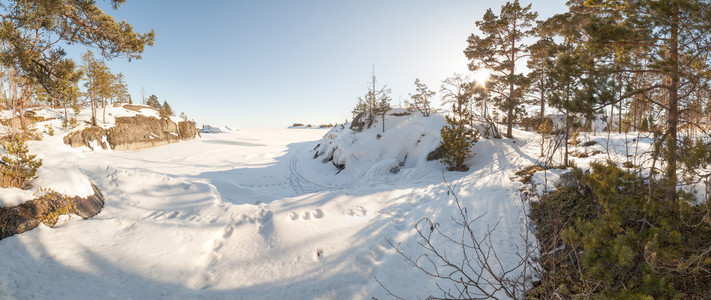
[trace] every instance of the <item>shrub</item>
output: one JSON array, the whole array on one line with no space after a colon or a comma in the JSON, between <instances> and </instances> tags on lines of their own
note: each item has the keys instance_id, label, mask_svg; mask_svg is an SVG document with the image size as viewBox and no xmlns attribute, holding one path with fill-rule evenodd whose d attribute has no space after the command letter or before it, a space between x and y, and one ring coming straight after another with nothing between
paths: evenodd
<instances>
[{"instance_id":1,"label":"shrub","mask_svg":"<svg viewBox=\"0 0 711 300\"><path fill-rule=\"evenodd\" d=\"M24 188L28 182L36 177L36 170L43 164L41 159L36 159L36 155L29 155L27 146L24 144L24 140L18 135L14 135L3 145L8 154L1 157L2 165L0 165L0 173L2 176L2 181L0 184L5 187L12 186Z\"/></svg>"},{"instance_id":2,"label":"shrub","mask_svg":"<svg viewBox=\"0 0 711 300\"><path fill-rule=\"evenodd\" d=\"M442 161L450 171L466 171L470 168L465 164L465 160L471 157L470 149L478 140L477 132L466 126L460 126L455 123L453 124L448 116L447 118L448 124L441 129L441 134L442 140L440 145L442 150Z\"/></svg>"},{"instance_id":3,"label":"shrub","mask_svg":"<svg viewBox=\"0 0 711 300\"><path fill-rule=\"evenodd\" d=\"M698 204L692 195L680 191L677 201L665 201L663 185L652 183L634 173L623 170L611 163L604 164L596 163L591 165L592 171L588 173L576 172L581 184L579 188L563 188L542 198L540 203L532 204L531 217L537 225L536 235L542 248L539 261L544 271L538 276L541 280L530 293L531 297L548 298L556 295L563 298L690 299L701 299L707 297L711 279L711 224L709 217L709 203Z\"/></svg>"},{"instance_id":4,"label":"shrub","mask_svg":"<svg viewBox=\"0 0 711 300\"><path fill-rule=\"evenodd\" d=\"M580 142L578 138L579 137L579 133L578 132L574 132L572 135L569 143L573 146L578 146L578 145Z\"/></svg>"},{"instance_id":5,"label":"shrub","mask_svg":"<svg viewBox=\"0 0 711 300\"><path fill-rule=\"evenodd\" d=\"M53 136L55 132L54 129L54 127L50 124L48 124L46 125L47 133L49 136Z\"/></svg>"}]
</instances>

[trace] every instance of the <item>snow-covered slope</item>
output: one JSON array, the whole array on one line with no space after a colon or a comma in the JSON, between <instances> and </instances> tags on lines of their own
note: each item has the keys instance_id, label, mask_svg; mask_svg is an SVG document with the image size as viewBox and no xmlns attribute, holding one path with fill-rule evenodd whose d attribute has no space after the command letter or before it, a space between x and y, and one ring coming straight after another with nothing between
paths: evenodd
<instances>
[{"instance_id":1,"label":"snow-covered slope","mask_svg":"<svg viewBox=\"0 0 711 300\"><path fill-rule=\"evenodd\" d=\"M470 172L447 172L440 162L425 160L425 156L437 146L442 117L392 116L387 119L385 134L379 126L354 135L342 128L306 130L290 129L270 130L243 129L239 131L204 135L202 139L136 151L83 151L62 145L60 135L29 144L32 152L39 153L48 165L65 166L94 182L104 192L106 205L101 213L91 220L62 222L56 228L43 227L0 241L0 298L94 299L98 298L187 299L386 299L387 293L375 278L391 291L407 299L441 294L435 283L447 284L425 276L405 262L385 240L396 242L406 254L417 257L422 251L413 226L425 216L439 223L442 231L454 234L460 229L450 221L458 210L442 178L449 182L472 216L483 216L476 222L477 235L498 223L492 242L506 267L516 263L515 245L521 245L520 234L525 228L525 217L518 190L522 184L510 179L519 168L534 163L538 149L535 135L516 130L517 139L481 140L475 146ZM332 150L334 160L347 166L341 172L331 163L322 161ZM390 172L393 166L399 166L400 172Z\"/></svg>"}]
</instances>

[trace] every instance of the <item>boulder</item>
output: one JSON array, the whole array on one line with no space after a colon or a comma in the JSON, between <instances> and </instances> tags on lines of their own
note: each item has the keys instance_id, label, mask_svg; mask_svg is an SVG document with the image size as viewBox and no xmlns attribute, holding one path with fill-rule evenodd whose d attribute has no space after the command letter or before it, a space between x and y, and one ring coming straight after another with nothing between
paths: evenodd
<instances>
[{"instance_id":1,"label":"boulder","mask_svg":"<svg viewBox=\"0 0 711 300\"><path fill-rule=\"evenodd\" d=\"M17 206L0 208L0 239L1 239L30 230L38 226L42 222L49 226L54 226L59 216L66 214L75 214L85 219L93 217L99 213L104 205L104 196L96 186L92 184L94 194L85 198L81 197L67 197L55 192L51 192L37 199L31 200Z\"/></svg>"}]
</instances>

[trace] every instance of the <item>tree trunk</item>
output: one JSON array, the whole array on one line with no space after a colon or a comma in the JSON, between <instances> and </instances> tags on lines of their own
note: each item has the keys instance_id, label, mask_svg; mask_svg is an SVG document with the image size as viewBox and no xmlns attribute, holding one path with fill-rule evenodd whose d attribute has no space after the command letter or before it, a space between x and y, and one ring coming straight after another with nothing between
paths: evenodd
<instances>
[{"instance_id":1,"label":"tree trunk","mask_svg":"<svg viewBox=\"0 0 711 300\"><path fill-rule=\"evenodd\" d=\"M65 129L68 128L69 121L68 117L67 106L67 101L69 100L65 100L64 102L63 100L64 116L64 127Z\"/></svg>"},{"instance_id":2,"label":"tree trunk","mask_svg":"<svg viewBox=\"0 0 711 300\"><path fill-rule=\"evenodd\" d=\"M513 110L515 105L514 92L514 83L513 79L515 74L515 39L513 35L511 35L511 53L509 71L509 94L507 106L507 131L506 138L513 138L512 134L513 118ZM513 24L513 32L517 31L516 30L516 23L514 20Z\"/></svg>"},{"instance_id":3,"label":"tree trunk","mask_svg":"<svg viewBox=\"0 0 711 300\"><path fill-rule=\"evenodd\" d=\"M96 108L97 110L96 100L92 99L91 101L92 111L92 124L93 126L97 126L96 115Z\"/></svg>"},{"instance_id":4,"label":"tree trunk","mask_svg":"<svg viewBox=\"0 0 711 300\"><path fill-rule=\"evenodd\" d=\"M614 117L614 99L611 103L610 108L610 116L608 132L612 132L614 129L613 125Z\"/></svg>"},{"instance_id":5,"label":"tree trunk","mask_svg":"<svg viewBox=\"0 0 711 300\"><path fill-rule=\"evenodd\" d=\"M545 130L545 92L542 86L541 87L540 91L541 107L540 115L541 121L540 125L541 131L541 152L540 156L543 157L544 155Z\"/></svg>"},{"instance_id":6,"label":"tree trunk","mask_svg":"<svg viewBox=\"0 0 711 300\"><path fill-rule=\"evenodd\" d=\"M622 86L622 78L621 74L618 74L618 86L619 90L618 94L620 98L619 100L618 113L618 134L621 134L622 124L622 105L623 99L622 95L623 91Z\"/></svg>"},{"instance_id":7,"label":"tree trunk","mask_svg":"<svg viewBox=\"0 0 711 300\"><path fill-rule=\"evenodd\" d=\"M570 110L566 109L565 116L565 134L564 145L565 143L564 152L564 166L567 167L569 166L568 155L568 148L569 128L569 111Z\"/></svg>"},{"instance_id":8,"label":"tree trunk","mask_svg":"<svg viewBox=\"0 0 711 300\"><path fill-rule=\"evenodd\" d=\"M106 114L106 109L107 103L105 102L107 102L105 98L103 98L102 102L103 106L103 110L102 123L106 124L106 118L105 120Z\"/></svg>"},{"instance_id":9,"label":"tree trunk","mask_svg":"<svg viewBox=\"0 0 711 300\"><path fill-rule=\"evenodd\" d=\"M667 154L667 159L666 178L667 182L666 201L676 201L677 168L676 164L677 160L677 129L679 116L678 105L679 66L679 52L678 45L679 23L678 8L674 8L671 16L670 41L669 53L671 62L669 94L669 103L667 125L668 123Z\"/></svg>"}]
</instances>

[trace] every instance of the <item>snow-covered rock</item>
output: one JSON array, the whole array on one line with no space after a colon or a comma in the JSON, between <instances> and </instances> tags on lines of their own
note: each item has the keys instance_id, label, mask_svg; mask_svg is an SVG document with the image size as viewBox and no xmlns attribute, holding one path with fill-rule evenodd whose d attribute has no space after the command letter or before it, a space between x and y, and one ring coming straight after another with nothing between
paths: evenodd
<instances>
[{"instance_id":1,"label":"snow-covered rock","mask_svg":"<svg viewBox=\"0 0 711 300\"><path fill-rule=\"evenodd\" d=\"M404 109L395 109L385 117L385 132L380 118L370 127L360 132L350 129L350 123L333 127L323 138L316 149L314 158L326 163L331 163L337 168L342 169L351 176L367 178L377 174L397 173L401 169L422 167L426 165L433 166L432 162L427 161L427 155L438 147L441 141L440 130L446 123L444 117L436 113L426 118L419 114L409 114L403 115ZM439 162L433 164L439 166Z\"/></svg>"}]
</instances>

